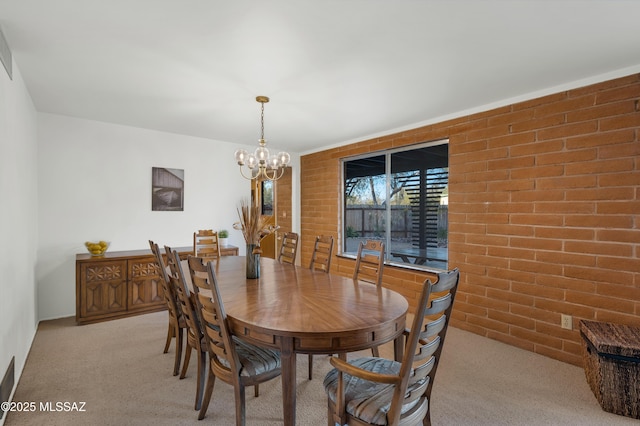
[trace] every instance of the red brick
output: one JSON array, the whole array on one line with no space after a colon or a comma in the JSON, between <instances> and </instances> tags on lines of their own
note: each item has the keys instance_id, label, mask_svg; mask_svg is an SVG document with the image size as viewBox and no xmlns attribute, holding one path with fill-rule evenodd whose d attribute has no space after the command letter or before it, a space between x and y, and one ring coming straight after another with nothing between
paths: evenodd
<instances>
[{"instance_id":1,"label":"red brick","mask_svg":"<svg viewBox=\"0 0 640 426\"><path fill-rule=\"evenodd\" d=\"M564 174L565 166L561 165L552 165L550 166L537 166L533 167L514 170L510 171L512 179L532 179L540 177L544 177L561 176Z\"/></svg>"},{"instance_id":2,"label":"red brick","mask_svg":"<svg viewBox=\"0 0 640 426\"><path fill-rule=\"evenodd\" d=\"M539 165L566 164L570 163L596 160L598 152L594 149L585 149L583 150L577 150L555 153L547 153L537 156L536 160L536 164Z\"/></svg>"},{"instance_id":3,"label":"red brick","mask_svg":"<svg viewBox=\"0 0 640 426\"><path fill-rule=\"evenodd\" d=\"M640 229L634 229L636 230L628 229L623 230L609 229L601 229L596 232L596 240L606 242L606 241L615 242L623 242L636 244L640 244ZM638 208L637 212L640 211L640 204ZM640 268L637 270L640 271Z\"/></svg>"},{"instance_id":4,"label":"red brick","mask_svg":"<svg viewBox=\"0 0 640 426\"><path fill-rule=\"evenodd\" d=\"M566 241L564 247L566 252L585 253L597 255L622 256L626 257L632 255L632 247L627 244L606 243L598 242L574 241Z\"/></svg>"},{"instance_id":5,"label":"red brick","mask_svg":"<svg viewBox=\"0 0 640 426\"><path fill-rule=\"evenodd\" d=\"M541 275L536 276L535 282L538 284L549 287L556 287L562 289L570 289L580 291L593 293L596 291L597 285L592 282L578 279L561 276Z\"/></svg>"},{"instance_id":6,"label":"red brick","mask_svg":"<svg viewBox=\"0 0 640 426\"><path fill-rule=\"evenodd\" d=\"M598 147L631 142L635 140L635 134L633 128L613 131L592 133L590 134L573 136L566 139L566 148L571 150L592 147Z\"/></svg>"},{"instance_id":7,"label":"red brick","mask_svg":"<svg viewBox=\"0 0 640 426\"><path fill-rule=\"evenodd\" d=\"M605 132L612 130L640 127L640 113L635 113L600 119L600 130Z\"/></svg>"},{"instance_id":8,"label":"red brick","mask_svg":"<svg viewBox=\"0 0 640 426\"><path fill-rule=\"evenodd\" d=\"M567 112L566 116L568 123L582 121L586 121L599 118L608 117L631 113L635 111L635 102L631 99L626 99L619 102L597 105L590 108L580 109Z\"/></svg>"},{"instance_id":9,"label":"red brick","mask_svg":"<svg viewBox=\"0 0 640 426\"><path fill-rule=\"evenodd\" d=\"M515 337L518 337L534 343L535 344L543 345L557 349L562 349L562 340L557 338L552 338L546 334L542 334L534 331L530 331L525 329L513 328L510 334Z\"/></svg>"},{"instance_id":10,"label":"red brick","mask_svg":"<svg viewBox=\"0 0 640 426\"><path fill-rule=\"evenodd\" d=\"M540 190L554 189L565 188L563 189L574 188L592 188L597 186L597 177L594 175L586 175L588 176L580 175L582 176L560 177L546 178L536 179L536 188Z\"/></svg>"},{"instance_id":11,"label":"red brick","mask_svg":"<svg viewBox=\"0 0 640 426\"><path fill-rule=\"evenodd\" d=\"M577 305L588 306L595 306L600 310L610 310L628 314L634 314L634 305L633 301L618 298L614 298L601 295L591 294L573 291L566 291L566 301Z\"/></svg>"},{"instance_id":12,"label":"red brick","mask_svg":"<svg viewBox=\"0 0 640 426\"><path fill-rule=\"evenodd\" d=\"M621 100L632 99L636 99L640 97L640 85L636 84L632 84L621 87L618 87L613 89L600 92L596 95L596 103L601 104L613 102Z\"/></svg>"},{"instance_id":13,"label":"red brick","mask_svg":"<svg viewBox=\"0 0 640 426\"><path fill-rule=\"evenodd\" d=\"M576 266L570 265L572 266L567 265L564 269L564 276L598 283L598 282L615 284L630 285L633 279L633 274L627 271L617 271L605 270L597 268L589 268Z\"/></svg>"},{"instance_id":14,"label":"red brick","mask_svg":"<svg viewBox=\"0 0 640 426\"><path fill-rule=\"evenodd\" d=\"M511 124L511 132L515 133L531 131L532 130L543 129L555 126L558 126L566 123L566 114L561 113L556 115L539 118L535 118L529 121Z\"/></svg>"},{"instance_id":15,"label":"red brick","mask_svg":"<svg viewBox=\"0 0 640 426\"><path fill-rule=\"evenodd\" d=\"M531 330L535 330L535 322L533 319L520 316L516 315L506 312L493 311L489 311L488 318L496 320L505 323L510 324L510 329L513 329L513 327L518 327Z\"/></svg>"},{"instance_id":16,"label":"red brick","mask_svg":"<svg viewBox=\"0 0 640 426\"><path fill-rule=\"evenodd\" d=\"M541 141L544 140L550 140L569 137L576 135L580 135L593 133L598 130L598 122L594 120L593 121L576 123L569 124L550 128L542 129L537 132L537 140Z\"/></svg>"},{"instance_id":17,"label":"red brick","mask_svg":"<svg viewBox=\"0 0 640 426\"><path fill-rule=\"evenodd\" d=\"M565 225L569 227L607 228L630 228L633 226L634 218L633 216L607 215L600 214L600 215L570 215L565 216Z\"/></svg>"},{"instance_id":18,"label":"red brick","mask_svg":"<svg viewBox=\"0 0 640 426\"><path fill-rule=\"evenodd\" d=\"M538 251L535 258L538 262L553 264L568 264L595 267L596 265L596 259L594 256L588 255L568 253L556 252L550 252Z\"/></svg>"},{"instance_id":19,"label":"red brick","mask_svg":"<svg viewBox=\"0 0 640 426\"><path fill-rule=\"evenodd\" d=\"M563 244L561 240L555 240L535 238L527 238L511 237L509 242L510 246L514 247L518 247L525 248L532 250L555 251L560 251ZM537 216L533 216L534 218Z\"/></svg>"},{"instance_id":20,"label":"red brick","mask_svg":"<svg viewBox=\"0 0 640 426\"><path fill-rule=\"evenodd\" d=\"M535 117L541 117L557 114L563 112L573 111L591 107L595 104L595 95L588 93L582 96L568 97L557 102L552 102L538 106L535 110Z\"/></svg>"}]
</instances>

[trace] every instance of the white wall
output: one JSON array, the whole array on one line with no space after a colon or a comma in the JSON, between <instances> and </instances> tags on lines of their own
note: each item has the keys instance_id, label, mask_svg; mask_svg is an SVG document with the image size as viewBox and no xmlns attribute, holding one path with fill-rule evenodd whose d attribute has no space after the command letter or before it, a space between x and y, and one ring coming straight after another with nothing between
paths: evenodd
<instances>
[{"instance_id":1,"label":"white wall","mask_svg":"<svg viewBox=\"0 0 640 426\"><path fill-rule=\"evenodd\" d=\"M4 375L12 356L15 356L16 384L23 367L37 327L36 286L34 272L36 262L37 240L38 233L37 222L38 203L37 196L37 114L20 74L18 67L14 63L13 70L13 81L9 79L3 67L0 65L0 380Z\"/></svg>"},{"instance_id":2,"label":"white wall","mask_svg":"<svg viewBox=\"0 0 640 426\"><path fill-rule=\"evenodd\" d=\"M42 113L38 115L39 131L38 163L39 217L39 242L36 275L38 286L39 316L41 320L75 315L75 254L85 252L83 244L86 240L99 239L111 241L110 251L146 249L150 238L161 245L191 246L193 230L207 228L230 230L230 243L239 247L244 255L244 241L240 232L232 229L232 224L237 221L237 206L240 200L250 196L249 182L240 176L232 155L241 145ZM185 199L183 212L151 211L151 171L152 167L185 169Z\"/></svg>"},{"instance_id":3,"label":"white wall","mask_svg":"<svg viewBox=\"0 0 640 426\"><path fill-rule=\"evenodd\" d=\"M106 239L112 242L111 250L147 249L149 238L161 244L183 246L192 244L192 232L199 228L229 229L230 243L240 247L240 252L244 255L244 242L240 233L231 228L237 219L236 208L240 199L249 196L249 182L242 178L233 160L233 153L240 145L42 113L37 113L16 64L12 81L0 67L0 261L0 378L15 355L16 384L24 366L39 320L75 315L75 254L84 252L83 242L89 239ZM151 170L153 166L185 169L185 212L151 212ZM291 152L294 171L293 192L293 229L299 231L299 155ZM252 150L256 147L250 144L242 147Z\"/></svg>"}]
</instances>

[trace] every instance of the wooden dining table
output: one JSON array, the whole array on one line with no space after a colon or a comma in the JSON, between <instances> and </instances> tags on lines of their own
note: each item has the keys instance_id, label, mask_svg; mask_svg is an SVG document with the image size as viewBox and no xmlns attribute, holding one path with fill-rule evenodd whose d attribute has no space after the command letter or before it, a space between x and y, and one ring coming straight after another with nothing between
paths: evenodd
<instances>
[{"instance_id":1,"label":"wooden dining table","mask_svg":"<svg viewBox=\"0 0 640 426\"><path fill-rule=\"evenodd\" d=\"M344 354L377 346L395 340L395 356L399 359L402 353L402 335L409 303L403 296L391 290L347 277L308 269L303 267L280 263L274 259L264 258L260 260L261 273L259 279L246 279L245 256L225 256L213 262L222 298L230 325L234 334L254 344L279 349L281 356L282 388L284 425L295 425L296 415L296 354ZM189 275L188 268L183 260L184 275Z\"/></svg>"}]
</instances>

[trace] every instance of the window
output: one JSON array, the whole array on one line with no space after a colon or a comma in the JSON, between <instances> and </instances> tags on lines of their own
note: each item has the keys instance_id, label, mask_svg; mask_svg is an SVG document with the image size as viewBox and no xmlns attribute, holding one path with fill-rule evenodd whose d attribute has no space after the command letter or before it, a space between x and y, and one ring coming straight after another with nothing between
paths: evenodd
<instances>
[{"instance_id":1,"label":"window","mask_svg":"<svg viewBox=\"0 0 640 426\"><path fill-rule=\"evenodd\" d=\"M385 241L387 261L438 269L448 269L448 140L402 148L343 160L343 173L344 195L343 206L344 222L342 251L346 254L355 254L360 241L368 239L379 239Z\"/></svg>"},{"instance_id":2,"label":"window","mask_svg":"<svg viewBox=\"0 0 640 426\"><path fill-rule=\"evenodd\" d=\"M268 180L261 182L261 192L260 190L261 198L261 214L268 216L273 216L274 192L274 188L273 181Z\"/></svg>"}]
</instances>

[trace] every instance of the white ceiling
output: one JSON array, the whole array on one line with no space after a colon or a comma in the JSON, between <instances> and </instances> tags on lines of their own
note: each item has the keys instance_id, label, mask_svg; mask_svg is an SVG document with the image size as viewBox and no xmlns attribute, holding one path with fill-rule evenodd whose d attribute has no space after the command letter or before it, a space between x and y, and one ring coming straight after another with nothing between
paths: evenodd
<instances>
[{"instance_id":1,"label":"white ceiling","mask_svg":"<svg viewBox=\"0 0 640 426\"><path fill-rule=\"evenodd\" d=\"M256 95L268 95L272 101L265 106L265 136L270 147L302 153L422 124L557 90L640 71L640 0L529 1L329 0L252 1L232 0L0 0L0 25L38 111L53 113L238 143L256 144L259 134L260 105L255 100Z\"/></svg>"}]
</instances>

